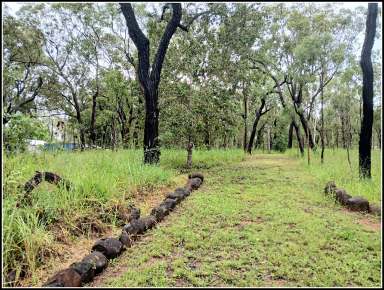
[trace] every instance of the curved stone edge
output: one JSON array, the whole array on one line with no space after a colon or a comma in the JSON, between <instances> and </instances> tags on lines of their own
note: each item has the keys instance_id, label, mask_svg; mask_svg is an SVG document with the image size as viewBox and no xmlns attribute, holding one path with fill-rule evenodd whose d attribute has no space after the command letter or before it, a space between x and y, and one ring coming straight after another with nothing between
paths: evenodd
<instances>
[{"instance_id":1,"label":"curved stone edge","mask_svg":"<svg viewBox=\"0 0 384 290\"><path fill-rule=\"evenodd\" d=\"M96 241L92 248L90 253L79 262L72 263L69 268L60 271L48 279L42 286L45 287L81 287L83 284L91 282L95 276L101 273L108 266L108 260L116 258L126 249L132 246L137 239L145 232L153 227L164 219L176 206L179 203L188 196L193 190L197 190L203 182L204 178L201 173L193 173L188 176L188 181L184 188L178 188L173 192L168 194L160 205L152 209L151 214L145 217L141 217L132 220L122 228L122 232L118 238L103 238Z\"/></svg>"},{"instance_id":2,"label":"curved stone edge","mask_svg":"<svg viewBox=\"0 0 384 290\"><path fill-rule=\"evenodd\" d=\"M335 181L330 181L326 183L324 190L325 194L334 198L338 202L352 211L367 212L371 214L381 216L381 207L377 205L371 203L366 199L362 197L358 196L353 197L347 193L346 189L341 188L337 188Z\"/></svg>"},{"instance_id":3,"label":"curved stone edge","mask_svg":"<svg viewBox=\"0 0 384 290\"><path fill-rule=\"evenodd\" d=\"M46 181L57 186L63 186L66 190L70 190L71 187L73 187L73 184L69 181L52 172L45 172L35 171L35 175L29 180L26 182L22 188L24 189L24 194L22 198L22 202L23 202L30 206L32 202L30 194L41 182ZM18 206L21 205L19 201Z\"/></svg>"}]
</instances>

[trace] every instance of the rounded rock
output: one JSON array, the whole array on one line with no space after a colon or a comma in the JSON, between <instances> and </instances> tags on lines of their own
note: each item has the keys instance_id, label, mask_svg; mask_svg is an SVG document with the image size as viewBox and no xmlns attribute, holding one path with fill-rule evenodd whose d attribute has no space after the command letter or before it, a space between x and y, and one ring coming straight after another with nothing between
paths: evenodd
<instances>
[{"instance_id":1,"label":"rounded rock","mask_svg":"<svg viewBox=\"0 0 384 290\"><path fill-rule=\"evenodd\" d=\"M361 212L369 211L369 202L365 198L359 197L354 197L348 199L346 204L349 209L353 211L363 211Z\"/></svg>"},{"instance_id":2,"label":"rounded rock","mask_svg":"<svg viewBox=\"0 0 384 290\"><path fill-rule=\"evenodd\" d=\"M57 286L64 287L80 287L82 283L80 274L72 268L68 268L60 271L50 278L47 282L43 284L43 286L52 287L59 287Z\"/></svg>"},{"instance_id":3,"label":"rounded rock","mask_svg":"<svg viewBox=\"0 0 384 290\"><path fill-rule=\"evenodd\" d=\"M82 262L89 263L92 265L95 270L95 274L98 274L104 270L104 268L106 268L108 264L108 260L101 252L97 251L93 251L92 253L86 256L82 259Z\"/></svg>"},{"instance_id":4,"label":"rounded rock","mask_svg":"<svg viewBox=\"0 0 384 290\"><path fill-rule=\"evenodd\" d=\"M97 241L92 248L92 251L98 251L102 253L106 258L111 259L115 258L116 257L121 253L123 249L123 245L118 239L112 238L105 238Z\"/></svg>"}]
</instances>

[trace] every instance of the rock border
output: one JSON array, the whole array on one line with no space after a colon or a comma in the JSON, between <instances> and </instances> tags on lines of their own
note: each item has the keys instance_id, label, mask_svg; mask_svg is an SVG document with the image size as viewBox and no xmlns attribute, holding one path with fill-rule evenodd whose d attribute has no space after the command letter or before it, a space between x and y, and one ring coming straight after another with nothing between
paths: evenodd
<instances>
[{"instance_id":1,"label":"rock border","mask_svg":"<svg viewBox=\"0 0 384 290\"><path fill-rule=\"evenodd\" d=\"M328 181L324 189L324 193L329 196L331 196L338 202L352 211L365 212L376 215L381 216L381 207L377 205L369 203L369 201L363 197L357 196L353 197L347 193L346 189L341 188L337 188L335 181Z\"/></svg>"},{"instance_id":2,"label":"rock border","mask_svg":"<svg viewBox=\"0 0 384 290\"><path fill-rule=\"evenodd\" d=\"M35 171L35 175L29 180L25 183L24 187L23 187L25 192L23 197L22 198L22 202L26 202L26 205L31 206L32 204L31 196L30 194L41 182L46 181L57 186L62 186L67 190L71 190L69 189L73 186L71 182L67 180L62 178L58 175L54 173L50 172L45 172ZM20 203L18 203L19 207Z\"/></svg>"},{"instance_id":3,"label":"rock border","mask_svg":"<svg viewBox=\"0 0 384 290\"><path fill-rule=\"evenodd\" d=\"M103 238L95 242L89 255L85 256L81 261L71 264L69 268L60 271L48 279L42 286L45 287L80 287L84 284L92 281L94 277L102 272L108 265L108 260L116 258L127 248L131 247L136 240L145 232L153 227L160 222L184 199L191 194L192 190L197 190L203 182L204 178L201 173L188 174L188 180L186 185L182 188L177 188L174 192L168 193L162 203L152 209L151 214L145 217L140 217L139 211L129 223L124 226L120 235L118 238Z\"/></svg>"}]
</instances>

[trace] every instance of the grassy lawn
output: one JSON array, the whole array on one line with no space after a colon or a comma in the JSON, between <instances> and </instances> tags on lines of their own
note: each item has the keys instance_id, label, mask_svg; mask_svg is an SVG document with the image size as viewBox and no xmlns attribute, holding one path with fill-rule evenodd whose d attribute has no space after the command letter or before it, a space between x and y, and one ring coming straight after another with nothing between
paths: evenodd
<instances>
[{"instance_id":1,"label":"grassy lawn","mask_svg":"<svg viewBox=\"0 0 384 290\"><path fill-rule=\"evenodd\" d=\"M201 189L195 192L179 205L176 210L154 229L148 232L139 243L130 248L107 269L100 279L90 286L126 287L143 286L325 286L381 286L381 233L378 227L381 219L358 213L347 212L323 195L324 182L304 166L300 160L280 154L256 154L242 162L229 163L224 166L203 170L206 176L206 180Z\"/></svg>"}]
</instances>

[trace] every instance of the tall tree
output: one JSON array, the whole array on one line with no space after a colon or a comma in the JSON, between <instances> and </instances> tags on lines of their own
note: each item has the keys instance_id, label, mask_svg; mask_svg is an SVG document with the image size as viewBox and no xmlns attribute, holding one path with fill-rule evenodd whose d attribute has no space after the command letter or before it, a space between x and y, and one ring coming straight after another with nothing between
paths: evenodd
<instances>
[{"instance_id":1,"label":"tall tree","mask_svg":"<svg viewBox=\"0 0 384 290\"><path fill-rule=\"evenodd\" d=\"M161 72L167 49L170 41L180 24L182 13L180 3L172 3L172 16L168 23L162 36L153 62L150 69L150 43L148 38L144 35L137 22L134 11L130 3L121 3L120 6L126 21L130 37L136 46L138 53L138 76L145 98L146 113L144 133L144 163L159 163L160 154L159 133L158 134L159 120L158 95L158 90ZM164 7L163 13L166 9Z\"/></svg>"},{"instance_id":2,"label":"tall tree","mask_svg":"<svg viewBox=\"0 0 384 290\"><path fill-rule=\"evenodd\" d=\"M362 69L363 77L363 90L362 94L363 100L363 117L361 127L359 145L359 173L361 178L371 178L371 148L372 136L373 114L373 70L371 58L372 48L374 43L374 39L376 31L376 21L378 10L378 3L368 3L368 13L366 23L366 32L361 56L360 65Z\"/></svg>"}]
</instances>

